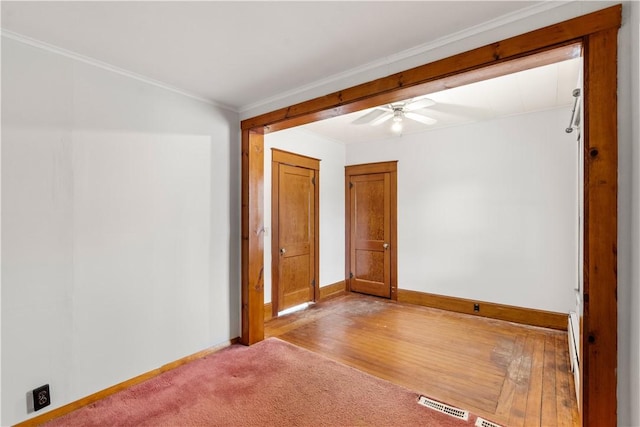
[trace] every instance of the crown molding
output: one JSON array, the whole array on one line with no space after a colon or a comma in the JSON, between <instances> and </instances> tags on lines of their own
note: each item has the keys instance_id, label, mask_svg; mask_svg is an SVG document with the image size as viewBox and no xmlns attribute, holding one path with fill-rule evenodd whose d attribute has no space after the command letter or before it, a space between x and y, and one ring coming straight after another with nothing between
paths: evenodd
<instances>
[{"instance_id":1,"label":"crown molding","mask_svg":"<svg viewBox=\"0 0 640 427\"><path fill-rule=\"evenodd\" d=\"M260 108L323 86L383 67L417 56L424 54L442 47L498 28L574 2L575 0L564 1L546 0L542 3L533 5L514 12L509 13L477 25L420 45L405 50L351 69L281 93L238 108L240 114Z\"/></svg>"},{"instance_id":2,"label":"crown molding","mask_svg":"<svg viewBox=\"0 0 640 427\"><path fill-rule=\"evenodd\" d=\"M148 84L164 89L213 106L237 113L237 109L210 99L205 98L165 83L121 68L99 60L71 51L50 44L6 29L2 28L0 31L1 36L25 44L47 51L64 56L77 61L81 62Z\"/></svg>"}]
</instances>

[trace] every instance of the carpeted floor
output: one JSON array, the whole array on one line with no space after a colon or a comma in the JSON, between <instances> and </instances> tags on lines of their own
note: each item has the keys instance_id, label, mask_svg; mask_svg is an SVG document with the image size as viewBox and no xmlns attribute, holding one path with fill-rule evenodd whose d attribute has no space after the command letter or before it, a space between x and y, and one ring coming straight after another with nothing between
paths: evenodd
<instances>
[{"instance_id":1,"label":"carpeted floor","mask_svg":"<svg viewBox=\"0 0 640 427\"><path fill-rule=\"evenodd\" d=\"M166 373L50 422L47 426L317 426L437 426L448 427L473 425L475 418L472 414L466 422L421 406L417 404L418 394L272 337L251 347L235 345Z\"/></svg>"}]
</instances>

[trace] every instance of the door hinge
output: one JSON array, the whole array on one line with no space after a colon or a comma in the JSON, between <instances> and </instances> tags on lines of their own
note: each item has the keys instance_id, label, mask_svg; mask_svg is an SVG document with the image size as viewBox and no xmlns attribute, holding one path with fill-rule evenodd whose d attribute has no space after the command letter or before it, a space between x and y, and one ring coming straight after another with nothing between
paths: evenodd
<instances>
[{"instance_id":1,"label":"door hinge","mask_svg":"<svg viewBox=\"0 0 640 427\"><path fill-rule=\"evenodd\" d=\"M349 278L352 279L354 276L352 272L350 272L350 274Z\"/></svg>"},{"instance_id":2,"label":"door hinge","mask_svg":"<svg viewBox=\"0 0 640 427\"><path fill-rule=\"evenodd\" d=\"M315 279L312 279L311 281L311 285L315 286L316 282L315 283Z\"/></svg>"},{"instance_id":3,"label":"door hinge","mask_svg":"<svg viewBox=\"0 0 640 427\"><path fill-rule=\"evenodd\" d=\"M315 185L316 182L315 181L315 176L314 175L311 179L312 185L316 186Z\"/></svg>"},{"instance_id":4,"label":"door hinge","mask_svg":"<svg viewBox=\"0 0 640 427\"><path fill-rule=\"evenodd\" d=\"M353 188L353 183L351 182L350 181L349 186L350 189Z\"/></svg>"}]
</instances>

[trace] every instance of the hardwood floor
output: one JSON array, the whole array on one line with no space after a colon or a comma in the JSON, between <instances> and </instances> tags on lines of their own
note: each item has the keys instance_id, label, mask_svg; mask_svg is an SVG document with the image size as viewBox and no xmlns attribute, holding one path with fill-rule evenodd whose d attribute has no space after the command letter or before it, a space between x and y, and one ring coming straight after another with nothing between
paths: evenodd
<instances>
[{"instance_id":1,"label":"hardwood floor","mask_svg":"<svg viewBox=\"0 0 640 427\"><path fill-rule=\"evenodd\" d=\"M276 337L454 406L460 407L504 426L578 426L579 420L572 375L569 369L567 333L412 305L352 293L315 304L306 310L271 320L265 324L265 337Z\"/></svg>"}]
</instances>

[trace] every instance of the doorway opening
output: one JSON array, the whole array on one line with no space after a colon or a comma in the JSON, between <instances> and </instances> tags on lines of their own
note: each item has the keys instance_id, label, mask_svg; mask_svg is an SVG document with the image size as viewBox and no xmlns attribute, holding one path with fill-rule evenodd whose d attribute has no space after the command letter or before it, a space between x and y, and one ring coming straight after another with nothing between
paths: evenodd
<instances>
[{"instance_id":1,"label":"doorway opening","mask_svg":"<svg viewBox=\"0 0 640 427\"><path fill-rule=\"evenodd\" d=\"M578 43L584 48L584 145L585 149L584 180L584 277L583 288L584 310L581 337L581 386L580 406L583 425L615 425L617 405L610 398L616 395L617 331L616 271L617 267L617 32L621 22L621 6L617 5L606 9L517 36L367 83L243 121L242 126L243 177L242 206L242 343L250 344L264 339L263 308L263 203L261 199L263 187L263 138L265 133L402 100L450 87L454 87L559 60Z\"/></svg>"}]
</instances>

